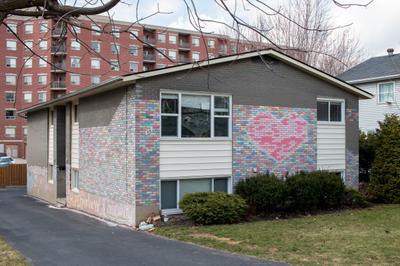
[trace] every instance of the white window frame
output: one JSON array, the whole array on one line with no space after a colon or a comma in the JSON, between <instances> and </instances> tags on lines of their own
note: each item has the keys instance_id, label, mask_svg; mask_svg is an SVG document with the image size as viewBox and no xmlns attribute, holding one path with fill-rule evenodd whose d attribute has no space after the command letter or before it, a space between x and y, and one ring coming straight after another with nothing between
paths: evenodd
<instances>
[{"instance_id":1,"label":"white window frame","mask_svg":"<svg viewBox=\"0 0 400 266\"><path fill-rule=\"evenodd\" d=\"M5 114L5 120L15 120L16 118L16 109L14 108L6 108L5 111L4 116ZM14 116L13 116L9 118L7 118L6 113L6 111L14 111Z\"/></svg>"},{"instance_id":2,"label":"white window frame","mask_svg":"<svg viewBox=\"0 0 400 266\"><path fill-rule=\"evenodd\" d=\"M72 31L73 33L77 33L77 34L81 33L81 27L77 25L72 25Z\"/></svg>"},{"instance_id":3,"label":"white window frame","mask_svg":"<svg viewBox=\"0 0 400 266\"><path fill-rule=\"evenodd\" d=\"M212 49L215 48L216 42L214 39L208 39L207 42L207 47Z\"/></svg>"},{"instance_id":4,"label":"white window frame","mask_svg":"<svg viewBox=\"0 0 400 266\"><path fill-rule=\"evenodd\" d=\"M41 69L42 68L47 67L47 61L46 63L47 59L48 61L47 56L43 56L42 58L39 58L38 65Z\"/></svg>"},{"instance_id":5,"label":"white window frame","mask_svg":"<svg viewBox=\"0 0 400 266\"><path fill-rule=\"evenodd\" d=\"M168 57L171 59L176 60L177 58L177 51L175 50L168 50ZM175 53L174 57L173 55L172 57L171 52Z\"/></svg>"},{"instance_id":6,"label":"white window frame","mask_svg":"<svg viewBox=\"0 0 400 266\"><path fill-rule=\"evenodd\" d=\"M119 71L120 69L120 65L118 60L110 60L110 67L112 71ZM115 63L117 64L114 64Z\"/></svg>"},{"instance_id":7,"label":"white window frame","mask_svg":"<svg viewBox=\"0 0 400 266\"><path fill-rule=\"evenodd\" d=\"M33 47L33 41L31 40L25 40L24 43L24 49L25 51L29 51L30 50L26 47L29 47L32 51Z\"/></svg>"},{"instance_id":8,"label":"white window frame","mask_svg":"<svg viewBox=\"0 0 400 266\"><path fill-rule=\"evenodd\" d=\"M136 36L139 37L139 30L135 29L133 29L129 31L129 38L132 39L136 39L135 35Z\"/></svg>"},{"instance_id":9,"label":"white window frame","mask_svg":"<svg viewBox=\"0 0 400 266\"><path fill-rule=\"evenodd\" d=\"M165 56L167 49L163 48L158 48L159 52L158 50L158 57L161 59L165 58Z\"/></svg>"},{"instance_id":10,"label":"white window frame","mask_svg":"<svg viewBox=\"0 0 400 266\"><path fill-rule=\"evenodd\" d=\"M39 103L46 102L47 100L47 92L45 91L38 91L38 101ZM45 97L44 96L44 101L42 101L40 95L44 95Z\"/></svg>"},{"instance_id":11,"label":"white window frame","mask_svg":"<svg viewBox=\"0 0 400 266\"><path fill-rule=\"evenodd\" d=\"M101 60L98 58L91 58L91 69L100 69L101 65ZM98 62L98 67L93 65L93 62Z\"/></svg>"},{"instance_id":12,"label":"white window frame","mask_svg":"<svg viewBox=\"0 0 400 266\"><path fill-rule=\"evenodd\" d=\"M335 125L333 124L340 125L344 125L346 120L345 113L345 100L340 98L317 98L317 102L328 102L328 121L318 121L317 119L317 124L322 125ZM341 103L341 117L342 121L330 121L330 103L332 102L336 103L339 102Z\"/></svg>"},{"instance_id":13,"label":"white window frame","mask_svg":"<svg viewBox=\"0 0 400 266\"><path fill-rule=\"evenodd\" d=\"M33 83L33 78L32 74L24 74L23 77L23 84L26 85L32 85ZM25 79L29 77L30 78L30 82L26 82Z\"/></svg>"},{"instance_id":14,"label":"white window frame","mask_svg":"<svg viewBox=\"0 0 400 266\"><path fill-rule=\"evenodd\" d=\"M111 43L110 48L111 53L114 54L121 54L121 48L119 43ZM115 51L113 50L114 46L116 50Z\"/></svg>"},{"instance_id":15,"label":"white window frame","mask_svg":"<svg viewBox=\"0 0 400 266\"><path fill-rule=\"evenodd\" d=\"M7 32L11 33L11 30L15 33L17 34L17 24L15 23L7 23L7 27L8 26L6 30L7 30Z\"/></svg>"},{"instance_id":16,"label":"white window frame","mask_svg":"<svg viewBox=\"0 0 400 266\"><path fill-rule=\"evenodd\" d=\"M27 136L28 134L28 127L26 126L24 126L22 127L23 131L23 136Z\"/></svg>"},{"instance_id":17,"label":"white window frame","mask_svg":"<svg viewBox=\"0 0 400 266\"><path fill-rule=\"evenodd\" d=\"M120 38L120 28L118 27L112 27L111 32L111 34L113 37Z\"/></svg>"},{"instance_id":18,"label":"white window frame","mask_svg":"<svg viewBox=\"0 0 400 266\"><path fill-rule=\"evenodd\" d=\"M197 37L193 36L192 39L192 45L195 47L199 47L200 45L200 37ZM196 42L193 40L198 40Z\"/></svg>"},{"instance_id":19,"label":"white window frame","mask_svg":"<svg viewBox=\"0 0 400 266\"><path fill-rule=\"evenodd\" d=\"M178 36L174 34L168 34L168 42L171 44L177 44L177 42ZM175 41L172 39L175 38Z\"/></svg>"},{"instance_id":20,"label":"white window frame","mask_svg":"<svg viewBox=\"0 0 400 266\"><path fill-rule=\"evenodd\" d=\"M40 41L39 42L39 49L42 50L47 50L48 46L48 45L47 41L43 40L42 40Z\"/></svg>"},{"instance_id":21,"label":"white window frame","mask_svg":"<svg viewBox=\"0 0 400 266\"><path fill-rule=\"evenodd\" d=\"M25 23L24 26L24 33L27 34L33 34L33 24L31 23ZM30 25L31 29L32 30L27 31L27 25L29 27Z\"/></svg>"},{"instance_id":22,"label":"white window frame","mask_svg":"<svg viewBox=\"0 0 400 266\"><path fill-rule=\"evenodd\" d=\"M71 190L76 193L80 192L79 191L79 183L80 179L79 174L79 169L75 168L71 168Z\"/></svg>"},{"instance_id":23,"label":"white window frame","mask_svg":"<svg viewBox=\"0 0 400 266\"><path fill-rule=\"evenodd\" d=\"M80 42L76 39L72 40L71 41L71 50L78 51L80 50L81 46Z\"/></svg>"},{"instance_id":24,"label":"white window frame","mask_svg":"<svg viewBox=\"0 0 400 266\"><path fill-rule=\"evenodd\" d=\"M32 68L33 64L33 60L32 57L25 57L24 60L24 68Z\"/></svg>"},{"instance_id":25,"label":"white window frame","mask_svg":"<svg viewBox=\"0 0 400 266\"><path fill-rule=\"evenodd\" d=\"M38 84L41 85L46 85L47 83L47 74L38 74ZM40 77L45 77L45 82L43 83L40 82Z\"/></svg>"},{"instance_id":26,"label":"white window frame","mask_svg":"<svg viewBox=\"0 0 400 266\"><path fill-rule=\"evenodd\" d=\"M376 92L377 99L377 103L380 104L388 104L390 103L386 101L380 101L380 85L392 84L393 86L393 102L389 102L392 103L394 103L396 100L396 85L394 81L389 81L391 82L383 82L377 83L377 94Z\"/></svg>"},{"instance_id":27,"label":"white window frame","mask_svg":"<svg viewBox=\"0 0 400 266\"><path fill-rule=\"evenodd\" d=\"M16 51L17 49L17 41L13 39L11 39L13 40L10 39L6 40L6 49L10 51ZM9 44L12 44L10 47Z\"/></svg>"},{"instance_id":28,"label":"white window frame","mask_svg":"<svg viewBox=\"0 0 400 266\"><path fill-rule=\"evenodd\" d=\"M17 66L17 59L16 57L6 56L6 67L9 68L16 68ZM16 62L14 63L16 64L12 65L13 64L7 65L7 60L10 59L12 59Z\"/></svg>"},{"instance_id":29,"label":"white window frame","mask_svg":"<svg viewBox=\"0 0 400 266\"><path fill-rule=\"evenodd\" d=\"M31 91L24 91L23 94L23 99L24 103L31 103L33 100L33 96ZM30 95L30 100L28 100L24 97L27 95Z\"/></svg>"},{"instance_id":30,"label":"white window frame","mask_svg":"<svg viewBox=\"0 0 400 266\"><path fill-rule=\"evenodd\" d=\"M139 70L139 66L138 62L134 61L129 61L129 70L132 72L138 72ZM136 66L136 70L132 70L131 65L132 64L136 64L137 68Z\"/></svg>"},{"instance_id":31,"label":"white window frame","mask_svg":"<svg viewBox=\"0 0 400 266\"><path fill-rule=\"evenodd\" d=\"M4 96L5 102L12 103L14 103L16 100L16 92L14 91L5 91L5 95ZM7 94L11 94L15 95L12 97L14 97L13 99L15 100L11 101L8 101L7 98Z\"/></svg>"},{"instance_id":32,"label":"white window frame","mask_svg":"<svg viewBox=\"0 0 400 266\"><path fill-rule=\"evenodd\" d=\"M91 85L96 85L100 83L101 83L101 76L99 75L92 75L91 78ZM98 81L100 82L95 83L94 84L93 79L94 77L98 78Z\"/></svg>"},{"instance_id":33,"label":"white window frame","mask_svg":"<svg viewBox=\"0 0 400 266\"><path fill-rule=\"evenodd\" d=\"M198 52L192 52L192 60L198 62L196 61L200 61L200 53ZM199 57L197 59L193 57L193 55L197 55Z\"/></svg>"},{"instance_id":34,"label":"white window frame","mask_svg":"<svg viewBox=\"0 0 400 266\"><path fill-rule=\"evenodd\" d=\"M92 41L91 44L91 49L96 52L99 53L101 52L101 42L99 41ZM92 44L94 43L98 44L98 49L93 49Z\"/></svg>"},{"instance_id":35,"label":"white window frame","mask_svg":"<svg viewBox=\"0 0 400 266\"><path fill-rule=\"evenodd\" d=\"M10 73L6 73L5 76L5 81L6 85L16 85L17 79L17 75L15 74ZM7 82L7 78L9 77L13 77L13 82Z\"/></svg>"},{"instance_id":36,"label":"white window frame","mask_svg":"<svg viewBox=\"0 0 400 266\"><path fill-rule=\"evenodd\" d=\"M80 76L79 74L70 74L70 84L76 86L80 85L81 81ZM78 79L76 80L77 82L72 81L74 80L74 78Z\"/></svg>"},{"instance_id":37,"label":"white window frame","mask_svg":"<svg viewBox=\"0 0 400 266\"><path fill-rule=\"evenodd\" d=\"M48 32L49 28L48 30L48 26L47 22L40 22L39 27L39 31L40 33L44 33Z\"/></svg>"},{"instance_id":38,"label":"white window frame","mask_svg":"<svg viewBox=\"0 0 400 266\"><path fill-rule=\"evenodd\" d=\"M137 45L129 45L128 50L129 54L133 56L138 56L138 52L139 48ZM135 53L131 53L131 50L129 50L133 47L136 48L135 51Z\"/></svg>"},{"instance_id":39,"label":"white window frame","mask_svg":"<svg viewBox=\"0 0 400 266\"><path fill-rule=\"evenodd\" d=\"M101 34L101 32L98 32L102 30L100 25L92 24L91 27L91 31L92 35L96 36L100 36Z\"/></svg>"},{"instance_id":40,"label":"white window frame","mask_svg":"<svg viewBox=\"0 0 400 266\"><path fill-rule=\"evenodd\" d=\"M158 33L157 36L157 41L161 43L166 43L167 37L168 36L164 33ZM160 36L164 36L164 38L160 38Z\"/></svg>"},{"instance_id":41,"label":"white window frame","mask_svg":"<svg viewBox=\"0 0 400 266\"><path fill-rule=\"evenodd\" d=\"M160 90L160 106L161 108L162 94L174 94L178 95L178 113L176 114L166 113L162 113L160 107L160 117L165 116L178 116L178 121L177 125L178 129L177 136L161 136L161 129L160 132L160 137L162 140L167 139L167 140L172 139L205 140L216 140L214 139L221 140L219 139L227 140L231 140L232 138L232 95L228 94L219 93L199 92L188 92L184 91L184 92L165 90ZM210 137L182 137L181 134L182 117L181 110L181 105L182 95L206 96L210 96L211 99L210 102L211 107L210 110L211 117L210 122L211 123L210 128ZM214 97L219 97L217 96L224 97L229 97L229 116L218 116L220 115L215 116L214 107ZM222 136L214 136L214 117L225 117L229 118L228 125L228 137Z\"/></svg>"},{"instance_id":42,"label":"white window frame","mask_svg":"<svg viewBox=\"0 0 400 266\"><path fill-rule=\"evenodd\" d=\"M82 58L73 56L72 58L71 56L70 62L71 68L80 68L81 63L81 59ZM78 60L78 64L74 65L73 62L74 60L72 59L76 59Z\"/></svg>"},{"instance_id":43,"label":"white window frame","mask_svg":"<svg viewBox=\"0 0 400 266\"><path fill-rule=\"evenodd\" d=\"M5 126L4 129L4 136L7 138L15 138L16 136L16 126ZM11 129L13 130L13 134L9 135L7 132L7 130L11 130Z\"/></svg>"}]
</instances>

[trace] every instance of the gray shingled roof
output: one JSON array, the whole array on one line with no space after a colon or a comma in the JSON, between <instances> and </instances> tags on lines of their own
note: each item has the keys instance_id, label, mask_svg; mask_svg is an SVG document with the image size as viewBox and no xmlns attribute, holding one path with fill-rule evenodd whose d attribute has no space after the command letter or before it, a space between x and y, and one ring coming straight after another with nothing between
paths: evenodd
<instances>
[{"instance_id":1,"label":"gray shingled roof","mask_svg":"<svg viewBox=\"0 0 400 266\"><path fill-rule=\"evenodd\" d=\"M378 57L374 57L367 60L346 71L337 77L345 81L349 81L365 79L371 79L386 76L396 75L400 75L400 54L395 54L391 56L387 55Z\"/></svg>"}]
</instances>

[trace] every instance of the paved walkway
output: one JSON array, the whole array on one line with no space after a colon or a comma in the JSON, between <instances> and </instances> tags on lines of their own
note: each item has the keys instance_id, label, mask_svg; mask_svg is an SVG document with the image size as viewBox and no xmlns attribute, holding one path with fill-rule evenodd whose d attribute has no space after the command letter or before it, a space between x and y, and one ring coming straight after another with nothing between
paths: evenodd
<instances>
[{"instance_id":1,"label":"paved walkway","mask_svg":"<svg viewBox=\"0 0 400 266\"><path fill-rule=\"evenodd\" d=\"M45 204L26 196L23 189L0 189L0 235L29 259L33 265L82 265L86 266L95 265L160 265L164 266L193 265L221 266L258 265L283 265L275 263L213 250L162 238L145 233L133 231L122 227L110 226L104 223L81 214L65 210L50 208Z\"/></svg>"}]
</instances>

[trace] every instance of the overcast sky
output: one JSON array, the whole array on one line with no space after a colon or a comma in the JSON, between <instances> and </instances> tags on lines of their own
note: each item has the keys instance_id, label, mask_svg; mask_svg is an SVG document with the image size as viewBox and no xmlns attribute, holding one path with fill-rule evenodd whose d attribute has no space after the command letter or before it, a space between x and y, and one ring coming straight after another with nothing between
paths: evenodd
<instances>
[{"instance_id":1,"label":"overcast sky","mask_svg":"<svg viewBox=\"0 0 400 266\"><path fill-rule=\"evenodd\" d=\"M368 57L373 56L384 55L389 47L395 48L395 52L400 52L400 0L375 0L368 8L360 7L354 7L347 9L332 6L332 18L340 25L352 23L351 27L358 38ZM190 29L191 27L187 14L184 0L140 0L139 11L139 16L144 17L158 10L165 12L173 12L170 14L159 14L148 19L146 19L143 23ZM193 0L196 4L198 14L203 18L229 22L227 14L211 0ZM125 0L131 5L119 4L111 12L115 19L132 21L136 20L136 0ZM256 11L249 6L243 7L242 2L237 0L240 17L248 21L250 21L257 17ZM221 25L215 24L207 24L207 29L212 32L219 33ZM288 0L262 0L278 9L280 3ZM369 0L339 0L339 2L346 3L365 3ZM226 0L225 2L232 8L234 4L235 0Z\"/></svg>"}]
</instances>

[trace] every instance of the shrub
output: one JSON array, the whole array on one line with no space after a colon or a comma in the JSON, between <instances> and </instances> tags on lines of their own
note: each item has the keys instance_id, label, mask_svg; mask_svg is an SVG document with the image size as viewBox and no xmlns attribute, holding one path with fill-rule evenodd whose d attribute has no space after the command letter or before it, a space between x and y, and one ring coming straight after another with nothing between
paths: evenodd
<instances>
[{"instance_id":1,"label":"shrub","mask_svg":"<svg viewBox=\"0 0 400 266\"><path fill-rule=\"evenodd\" d=\"M236 186L235 192L239 195L246 200L252 211L258 213L265 213L277 211L283 209L286 197L286 190L284 181L278 179L273 175L266 174L254 176L240 181Z\"/></svg>"},{"instance_id":2,"label":"shrub","mask_svg":"<svg viewBox=\"0 0 400 266\"><path fill-rule=\"evenodd\" d=\"M346 206L360 208L368 207L370 205L366 198L363 194L356 190L347 188L345 191L343 199L343 204Z\"/></svg>"},{"instance_id":3,"label":"shrub","mask_svg":"<svg viewBox=\"0 0 400 266\"><path fill-rule=\"evenodd\" d=\"M387 203L400 203L400 137L400 120L399 116L394 114L386 116L384 121L379 123L379 128L376 133L376 138L377 145L374 162L373 161L371 176L371 180L368 193L373 201Z\"/></svg>"},{"instance_id":4,"label":"shrub","mask_svg":"<svg viewBox=\"0 0 400 266\"><path fill-rule=\"evenodd\" d=\"M369 133L360 132L359 139L359 181L362 182L369 182L370 180L370 175L372 167L373 162L375 157L376 143L376 134L374 133L369 132Z\"/></svg>"},{"instance_id":5,"label":"shrub","mask_svg":"<svg viewBox=\"0 0 400 266\"><path fill-rule=\"evenodd\" d=\"M180 202L180 206L185 214L193 220L197 224L209 225L210 224L222 224L238 222L243 216L247 208L247 206L244 199L237 195L232 195L221 192L199 192L195 193L186 194Z\"/></svg>"},{"instance_id":6,"label":"shrub","mask_svg":"<svg viewBox=\"0 0 400 266\"><path fill-rule=\"evenodd\" d=\"M288 195L292 208L297 210L308 211L338 207L341 205L344 194L345 187L340 176L334 173L319 171L315 172L307 173L301 173L291 176L287 179L287 185Z\"/></svg>"}]
</instances>

